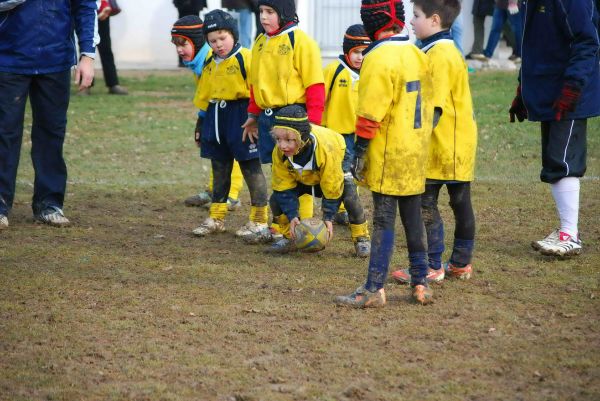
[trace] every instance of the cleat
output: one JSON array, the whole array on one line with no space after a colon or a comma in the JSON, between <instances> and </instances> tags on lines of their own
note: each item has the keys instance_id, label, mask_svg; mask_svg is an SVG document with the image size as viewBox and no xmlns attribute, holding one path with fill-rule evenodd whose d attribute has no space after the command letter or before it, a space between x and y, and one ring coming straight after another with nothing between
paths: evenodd
<instances>
[{"instance_id":1,"label":"cleat","mask_svg":"<svg viewBox=\"0 0 600 401\"><path fill-rule=\"evenodd\" d=\"M335 297L334 302L336 305L343 306L348 306L356 308L372 308L383 307L386 303L386 298L384 289L382 288L374 292L371 292L365 289L364 286L360 286L351 295L339 296Z\"/></svg>"},{"instance_id":2,"label":"cleat","mask_svg":"<svg viewBox=\"0 0 600 401\"><path fill-rule=\"evenodd\" d=\"M371 243L369 238L365 237L358 237L354 243L355 253L356 256L362 258L366 258L370 256L371 247Z\"/></svg>"},{"instance_id":3,"label":"cleat","mask_svg":"<svg viewBox=\"0 0 600 401\"><path fill-rule=\"evenodd\" d=\"M236 231L236 236L240 237L247 243L253 244L264 243L268 243L272 241L273 237L269 228L267 224L258 223L250 221Z\"/></svg>"},{"instance_id":4,"label":"cleat","mask_svg":"<svg viewBox=\"0 0 600 401\"><path fill-rule=\"evenodd\" d=\"M240 200L237 200L229 197L227 200L227 207L228 211L234 211L239 209L242 205Z\"/></svg>"},{"instance_id":5,"label":"cleat","mask_svg":"<svg viewBox=\"0 0 600 401\"><path fill-rule=\"evenodd\" d=\"M118 85L114 85L108 89L108 93L110 94L117 95L127 95L129 94L128 91L125 87Z\"/></svg>"},{"instance_id":6,"label":"cleat","mask_svg":"<svg viewBox=\"0 0 600 401\"><path fill-rule=\"evenodd\" d=\"M463 267L454 266L452 263L448 262L445 267L445 275L449 278L464 280L470 279L472 274L472 264L469 264Z\"/></svg>"},{"instance_id":7,"label":"cleat","mask_svg":"<svg viewBox=\"0 0 600 401\"><path fill-rule=\"evenodd\" d=\"M445 277L445 272L444 268L434 269L430 267L428 269L428 273L426 277L429 283L438 283L442 281ZM402 269L392 272L391 276L397 283L402 284L410 284L411 280L411 277L409 273L409 269Z\"/></svg>"},{"instance_id":8,"label":"cleat","mask_svg":"<svg viewBox=\"0 0 600 401\"><path fill-rule=\"evenodd\" d=\"M556 229L553 231L547 236L543 239L542 240L534 241L531 244L532 248L538 251L542 249L543 245L547 243L552 242L558 239L559 237L560 229Z\"/></svg>"},{"instance_id":9,"label":"cleat","mask_svg":"<svg viewBox=\"0 0 600 401\"><path fill-rule=\"evenodd\" d=\"M63 211L59 207L53 206L47 207L38 214L34 214L34 221L56 227L63 227L67 226L71 223L64 215Z\"/></svg>"},{"instance_id":10,"label":"cleat","mask_svg":"<svg viewBox=\"0 0 600 401\"><path fill-rule=\"evenodd\" d=\"M185 205L191 207L198 207L206 205L211 203L211 196L209 192L202 192L198 194L188 197L184 202Z\"/></svg>"},{"instance_id":11,"label":"cleat","mask_svg":"<svg viewBox=\"0 0 600 401\"><path fill-rule=\"evenodd\" d=\"M203 237L210 234L224 232L225 230L224 224L224 220L218 219L214 219L208 216L200 226L193 230L193 234L199 237Z\"/></svg>"},{"instance_id":12,"label":"cleat","mask_svg":"<svg viewBox=\"0 0 600 401\"><path fill-rule=\"evenodd\" d=\"M347 212L339 212L334 215L334 217L333 222L338 225L348 226L350 224L349 220L349 216Z\"/></svg>"},{"instance_id":13,"label":"cleat","mask_svg":"<svg viewBox=\"0 0 600 401\"><path fill-rule=\"evenodd\" d=\"M297 250L294 242L290 239L285 238L281 238L275 242L269 247L265 251L266 253L271 254L285 254Z\"/></svg>"},{"instance_id":14,"label":"cleat","mask_svg":"<svg viewBox=\"0 0 600 401\"><path fill-rule=\"evenodd\" d=\"M6 215L2 214L0 214L0 230L6 229L9 227L9 223L8 218Z\"/></svg>"},{"instance_id":15,"label":"cleat","mask_svg":"<svg viewBox=\"0 0 600 401\"><path fill-rule=\"evenodd\" d=\"M278 230L271 226L270 228L269 226L270 234L271 232L272 241L277 241L285 237L281 234Z\"/></svg>"},{"instance_id":16,"label":"cleat","mask_svg":"<svg viewBox=\"0 0 600 401\"><path fill-rule=\"evenodd\" d=\"M412 298L417 304L425 305L433 302L433 291L427 286L420 284L412 287Z\"/></svg>"},{"instance_id":17,"label":"cleat","mask_svg":"<svg viewBox=\"0 0 600 401\"><path fill-rule=\"evenodd\" d=\"M582 250L582 241L578 238L574 238L570 235L563 232L559 232L558 237L543 241L539 250L543 255L565 257L579 255Z\"/></svg>"}]
</instances>

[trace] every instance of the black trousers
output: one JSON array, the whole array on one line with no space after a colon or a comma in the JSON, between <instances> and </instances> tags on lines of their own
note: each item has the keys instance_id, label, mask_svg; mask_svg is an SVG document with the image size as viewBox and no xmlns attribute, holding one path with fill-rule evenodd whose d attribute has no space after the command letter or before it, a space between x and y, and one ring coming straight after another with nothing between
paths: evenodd
<instances>
[{"instance_id":1,"label":"black trousers","mask_svg":"<svg viewBox=\"0 0 600 401\"><path fill-rule=\"evenodd\" d=\"M114 57L111 46L110 27L110 17L102 21L98 21L98 30L101 42L98 45L98 49L100 56L104 78L107 87L111 87L119 84L116 66L115 67Z\"/></svg>"}]
</instances>

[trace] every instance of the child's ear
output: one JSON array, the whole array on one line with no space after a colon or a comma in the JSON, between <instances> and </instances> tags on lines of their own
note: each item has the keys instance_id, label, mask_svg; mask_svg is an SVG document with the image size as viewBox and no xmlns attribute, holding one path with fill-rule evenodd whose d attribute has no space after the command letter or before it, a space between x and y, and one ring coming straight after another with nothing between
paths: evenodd
<instances>
[{"instance_id":1,"label":"child's ear","mask_svg":"<svg viewBox=\"0 0 600 401\"><path fill-rule=\"evenodd\" d=\"M437 14L433 14L431 17L432 23L436 26L441 26L441 19L439 15Z\"/></svg>"}]
</instances>

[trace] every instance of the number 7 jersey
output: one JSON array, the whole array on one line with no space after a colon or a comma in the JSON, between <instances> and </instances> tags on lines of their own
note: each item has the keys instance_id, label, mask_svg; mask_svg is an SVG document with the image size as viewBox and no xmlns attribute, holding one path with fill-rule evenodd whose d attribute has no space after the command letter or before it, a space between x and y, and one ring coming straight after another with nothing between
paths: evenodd
<instances>
[{"instance_id":1,"label":"number 7 jersey","mask_svg":"<svg viewBox=\"0 0 600 401\"><path fill-rule=\"evenodd\" d=\"M382 194L400 196L416 195L424 192L428 149L432 131L432 87L427 56L415 46L409 42L407 37L394 36L375 43L373 48L367 53L362 66L357 115L381 124L368 147L366 161L365 183L370 190Z\"/></svg>"}]
</instances>

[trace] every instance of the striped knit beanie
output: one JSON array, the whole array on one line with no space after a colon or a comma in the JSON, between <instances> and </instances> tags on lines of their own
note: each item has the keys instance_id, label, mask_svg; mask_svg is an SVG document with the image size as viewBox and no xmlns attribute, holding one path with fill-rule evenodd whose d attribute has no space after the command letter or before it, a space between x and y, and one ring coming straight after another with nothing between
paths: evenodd
<instances>
[{"instance_id":1,"label":"striped knit beanie","mask_svg":"<svg viewBox=\"0 0 600 401\"><path fill-rule=\"evenodd\" d=\"M205 43L205 38L203 32L203 22L197 15L189 15L183 17L176 21L171 30L171 36L184 38L192 44L194 57L195 57Z\"/></svg>"},{"instance_id":2,"label":"striped knit beanie","mask_svg":"<svg viewBox=\"0 0 600 401\"><path fill-rule=\"evenodd\" d=\"M346 31L344 36L343 45L343 51L345 55L350 54L354 49L362 47L366 47L371 44L371 40L368 36L363 25L359 24L355 24L350 26Z\"/></svg>"},{"instance_id":3,"label":"striped knit beanie","mask_svg":"<svg viewBox=\"0 0 600 401\"><path fill-rule=\"evenodd\" d=\"M392 27L397 24L400 28L404 28L405 24L405 15L402 0L362 0L361 11L361 18L367 33L372 40L375 40L379 33Z\"/></svg>"},{"instance_id":4,"label":"striped knit beanie","mask_svg":"<svg viewBox=\"0 0 600 401\"><path fill-rule=\"evenodd\" d=\"M275 114L273 128L281 128L293 131L297 133L299 141L302 146L308 141L310 137L311 127L305 109L299 105L289 105L282 108Z\"/></svg>"}]
</instances>

